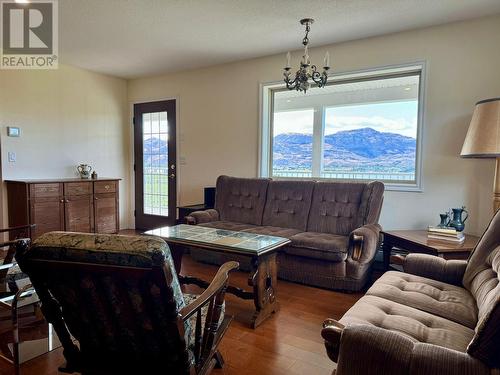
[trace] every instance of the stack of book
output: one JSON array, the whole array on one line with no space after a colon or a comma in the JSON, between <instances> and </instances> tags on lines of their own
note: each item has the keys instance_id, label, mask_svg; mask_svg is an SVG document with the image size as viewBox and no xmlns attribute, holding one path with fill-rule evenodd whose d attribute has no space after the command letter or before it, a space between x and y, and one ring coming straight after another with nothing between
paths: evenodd
<instances>
[{"instance_id":1,"label":"stack of book","mask_svg":"<svg viewBox=\"0 0 500 375\"><path fill-rule=\"evenodd\" d=\"M465 236L463 232L458 232L455 228L451 227L436 227L428 226L428 238L434 240L447 241L457 243L463 243L465 240Z\"/></svg>"}]
</instances>

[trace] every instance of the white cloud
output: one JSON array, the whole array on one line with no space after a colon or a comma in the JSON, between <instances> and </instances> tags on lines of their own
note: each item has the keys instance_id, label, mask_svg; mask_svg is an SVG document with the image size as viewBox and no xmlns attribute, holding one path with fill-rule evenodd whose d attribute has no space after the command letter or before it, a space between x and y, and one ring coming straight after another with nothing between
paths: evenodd
<instances>
[{"instance_id":1,"label":"white cloud","mask_svg":"<svg viewBox=\"0 0 500 375\"><path fill-rule=\"evenodd\" d=\"M367 127L369 127L381 132L388 132L400 134L416 138L417 120L416 118L409 119L407 118L388 118L381 116L335 116L332 114L327 114L325 122L326 122L325 134L332 134L341 131L357 129Z\"/></svg>"},{"instance_id":2,"label":"white cloud","mask_svg":"<svg viewBox=\"0 0 500 375\"><path fill-rule=\"evenodd\" d=\"M311 108L307 110L291 111L282 112L274 113L274 121L273 125L274 135L285 133L298 133L313 134L313 124L314 112Z\"/></svg>"}]
</instances>

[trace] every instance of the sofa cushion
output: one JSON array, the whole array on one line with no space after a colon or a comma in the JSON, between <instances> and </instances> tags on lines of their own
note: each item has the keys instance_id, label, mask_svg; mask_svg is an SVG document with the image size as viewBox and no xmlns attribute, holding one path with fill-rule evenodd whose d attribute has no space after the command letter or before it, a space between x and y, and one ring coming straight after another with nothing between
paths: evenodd
<instances>
[{"instance_id":1,"label":"sofa cushion","mask_svg":"<svg viewBox=\"0 0 500 375\"><path fill-rule=\"evenodd\" d=\"M268 188L267 199L263 219L263 225L269 226L291 228L302 231L306 230L313 189L315 181L271 181Z\"/></svg>"},{"instance_id":2,"label":"sofa cushion","mask_svg":"<svg viewBox=\"0 0 500 375\"><path fill-rule=\"evenodd\" d=\"M230 221L261 226L269 179L245 178L240 178L225 176L221 176L217 179L216 190L216 200L215 207L218 211L220 215L220 219L224 221Z\"/></svg>"},{"instance_id":3,"label":"sofa cushion","mask_svg":"<svg viewBox=\"0 0 500 375\"><path fill-rule=\"evenodd\" d=\"M380 212L384 187L382 183L378 182L367 183L327 182L317 182L314 189L307 227L307 231L347 235L353 230L365 224L377 223Z\"/></svg>"},{"instance_id":4,"label":"sofa cushion","mask_svg":"<svg viewBox=\"0 0 500 375\"><path fill-rule=\"evenodd\" d=\"M430 279L405 273L393 271L389 271L382 275L372 287L365 294L379 297L414 308L458 323L472 329L476 326L477 320L477 309L474 298L466 289Z\"/></svg>"},{"instance_id":5,"label":"sofa cushion","mask_svg":"<svg viewBox=\"0 0 500 375\"><path fill-rule=\"evenodd\" d=\"M264 235L275 236L286 238L289 238L296 234L301 232L299 230L287 228L268 226L257 226L259 227L254 227L247 229L242 230L246 232Z\"/></svg>"},{"instance_id":6,"label":"sofa cushion","mask_svg":"<svg viewBox=\"0 0 500 375\"><path fill-rule=\"evenodd\" d=\"M201 226L219 229L237 231L241 231L246 229L255 228L259 228L259 226L237 222L230 221L226 221L220 220L222 221L216 221L205 223L201 223L197 225Z\"/></svg>"},{"instance_id":7,"label":"sofa cushion","mask_svg":"<svg viewBox=\"0 0 500 375\"><path fill-rule=\"evenodd\" d=\"M468 345L474 334L473 330L460 324L426 312L373 295L366 295L359 300L347 312L340 321L343 325L356 324L367 324L403 334L416 342L427 343L463 352L465 352Z\"/></svg>"},{"instance_id":8,"label":"sofa cushion","mask_svg":"<svg viewBox=\"0 0 500 375\"><path fill-rule=\"evenodd\" d=\"M347 258L348 240L347 236L332 235L327 233L309 232L304 232L293 235L291 238L292 244L284 249L287 254L302 256L317 259L322 259L337 262L343 261Z\"/></svg>"},{"instance_id":9,"label":"sofa cushion","mask_svg":"<svg viewBox=\"0 0 500 375\"><path fill-rule=\"evenodd\" d=\"M475 330L474 338L470 344L468 349L468 353L477 358L482 360L492 367L500 367L500 274L500 209L492 219L486 231L473 251L469 259L463 280L464 286L469 290L476 300L478 308L478 323Z\"/></svg>"}]
</instances>

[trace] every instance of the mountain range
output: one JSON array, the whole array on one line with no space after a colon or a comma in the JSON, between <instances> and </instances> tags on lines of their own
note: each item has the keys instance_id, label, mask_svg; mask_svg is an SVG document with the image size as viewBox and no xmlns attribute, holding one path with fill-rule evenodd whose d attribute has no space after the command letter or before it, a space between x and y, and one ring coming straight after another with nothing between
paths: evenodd
<instances>
[{"instance_id":1,"label":"mountain range","mask_svg":"<svg viewBox=\"0 0 500 375\"><path fill-rule=\"evenodd\" d=\"M374 172L378 171L391 172L415 172L416 139L398 134L387 132L380 132L368 127L340 132L324 136L323 167L325 171L332 170L339 171ZM286 133L275 136L273 140L273 168L279 170L310 170L312 165L312 146L313 138L311 134L295 133Z\"/></svg>"},{"instance_id":2,"label":"mountain range","mask_svg":"<svg viewBox=\"0 0 500 375\"><path fill-rule=\"evenodd\" d=\"M414 138L394 133L377 131L369 127L354 130L342 131L324 136L323 155L324 153L323 167L325 171L380 172L392 172L415 173L416 142ZM277 134L273 139L273 170L305 171L311 170L312 164L312 145L313 139L312 134L294 133ZM157 138L149 138L144 141L144 149L145 167L151 166L168 167L167 148L167 143Z\"/></svg>"}]
</instances>

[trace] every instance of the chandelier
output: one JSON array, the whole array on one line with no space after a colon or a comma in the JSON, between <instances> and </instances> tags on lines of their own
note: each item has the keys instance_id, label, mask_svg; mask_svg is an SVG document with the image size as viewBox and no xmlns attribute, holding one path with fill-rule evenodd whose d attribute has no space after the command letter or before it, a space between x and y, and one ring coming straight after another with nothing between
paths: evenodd
<instances>
[{"instance_id":1,"label":"chandelier","mask_svg":"<svg viewBox=\"0 0 500 375\"><path fill-rule=\"evenodd\" d=\"M310 88L310 84L309 80L311 80L320 88L326 85L328 77L328 70L330 69L329 54L327 51L324 59L324 64L322 73L318 72L316 65L311 65L308 50L308 46L309 42L308 35L310 31L310 26L315 20L311 18L306 18L301 20L300 19L300 24L305 25L305 36L302 41L304 48L304 54L301 61L299 70L296 72L293 81L290 77L291 73L291 68L290 61L291 57L290 52L287 53L286 58L286 65L283 72L285 85L290 90L302 91L305 93Z\"/></svg>"}]
</instances>

